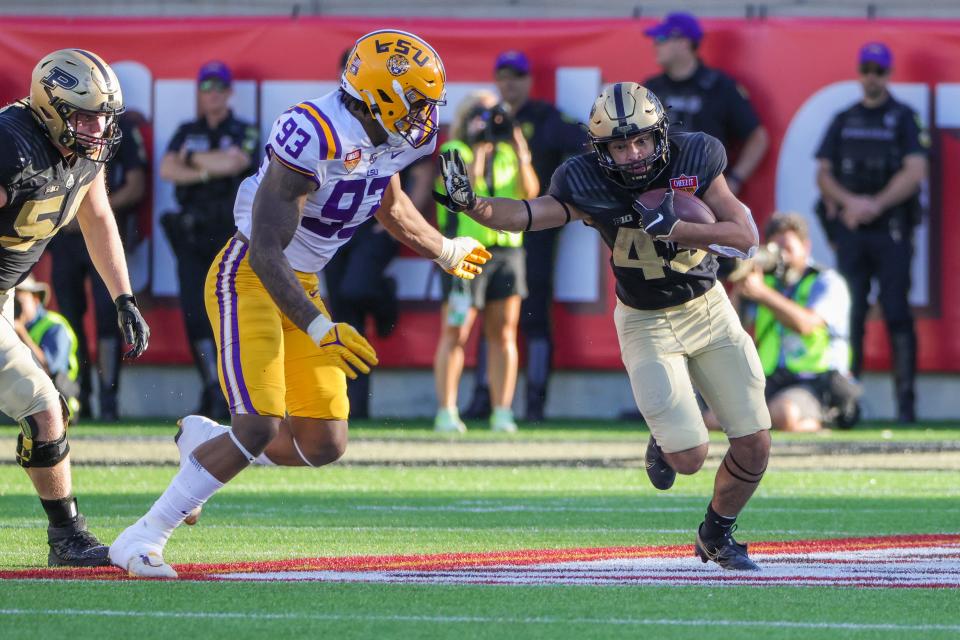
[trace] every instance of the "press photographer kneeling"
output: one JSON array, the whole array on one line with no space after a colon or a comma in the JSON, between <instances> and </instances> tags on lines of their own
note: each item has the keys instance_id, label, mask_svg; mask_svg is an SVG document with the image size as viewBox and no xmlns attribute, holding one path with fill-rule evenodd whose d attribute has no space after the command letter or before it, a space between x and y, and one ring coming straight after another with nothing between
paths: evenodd
<instances>
[{"instance_id":1,"label":"press photographer kneeling","mask_svg":"<svg viewBox=\"0 0 960 640\"><path fill-rule=\"evenodd\" d=\"M858 419L861 390L849 373L851 353L849 339L850 294L845 281L836 271L815 265L811 259L811 244L806 220L797 213L775 213L768 223L765 234L768 243L753 261L732 273L733 295L749 301L747 317L753 323L753 334L767 379L766 396L774 428L785 431L817 431L826 424L849 429Z\"/></svg>"}]
</instances>

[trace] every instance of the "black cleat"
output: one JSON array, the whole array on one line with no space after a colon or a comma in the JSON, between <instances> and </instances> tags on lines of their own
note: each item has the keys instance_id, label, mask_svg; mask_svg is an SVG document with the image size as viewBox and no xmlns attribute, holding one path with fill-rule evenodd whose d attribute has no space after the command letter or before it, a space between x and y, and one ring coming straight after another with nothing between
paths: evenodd
<instances>
[{"instance_id":1,"label":"black cleat","mask_svg":"<svg viewBox=\"0 0 960 640\"><path fill-rule=\"evenodd\" d=\"M695 543L695 553L704 564L711 560L725 570L742 571L761 571L760 567L749 558L747 551L747 545L738 543L732 537L733 529L725 536L716 541L704 541L701 537L699 527Z\"/></svg>"},{"instance_id":2,"label":"black cleat","mask_svg":"<svg viewBox=\"0 0 960 640\"><path fill-rule=\"evenodd\" d=\"M48 556L48 567L67 566L90 567L97 566L106 566L110 564L108 557L109 547L103 544L91 533L87 530L84 516L79 515L73 524L62 527L48 527L48 542L50 549Z\"/></svg>"},{"instance_id":3,"label":"black cleat","mask_svg":"<svg viewBox=\"0 0 960 640\"><path fill-rule=\"evenodd\" d=\"M645 456L645 464L648 477L655 488L659 490L666 490L672 487L676 478L676 472L666 461L663 456L663 452L653 436L651 434Z\"/></svg>"}]
</instances>

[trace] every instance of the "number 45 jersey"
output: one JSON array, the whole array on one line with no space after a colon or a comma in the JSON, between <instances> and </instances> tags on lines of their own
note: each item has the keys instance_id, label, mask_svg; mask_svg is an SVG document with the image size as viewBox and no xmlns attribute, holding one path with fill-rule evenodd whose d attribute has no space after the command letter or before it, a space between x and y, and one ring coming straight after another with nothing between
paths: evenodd
<instances>
[{"instance_id":1,"label":"number 45 jersey","mask_svg":"<svg viewBox=\"0 0 960 640\"><path fill-rule=\"evenodd\" d=\"M287 110L276 120L266 141L265 156L257 174L246 179L239 188L234 210L237 227L247 238L251 237L252 206L256 192L271 160L313 181L316 190L307 196L299 226L284 253L294 270L305 272L319 272L342 245L348 241L360 225L375 214L392 176L421 157L433 153L436 140L417 149L403 143L392 147L389 142L375 147L360 123L340 101L337 90L320 98L303 101Z\"/></svg>"}]
</instances>

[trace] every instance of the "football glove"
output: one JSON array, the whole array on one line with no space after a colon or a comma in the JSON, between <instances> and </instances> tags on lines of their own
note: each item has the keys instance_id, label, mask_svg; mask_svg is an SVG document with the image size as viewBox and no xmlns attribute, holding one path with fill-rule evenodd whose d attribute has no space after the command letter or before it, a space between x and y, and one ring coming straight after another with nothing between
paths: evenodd
<instances>
[{"instance_id":1,"label":"football glove","mask_svg":"<svg viewBox=\"0 0 960 640\"><path fill-rule=\"evenodd\" d=\"M673 190L668 190L660 204L655 209L648 209L638 200L633 203L633 208L640 216L640 227L648 234L654 238L659 239L664 238L670 235L680 220L675 213L673 204L674 194Z\"/></svg>"},{"instance_id":2,"label":"football glove","mask_svg":"<svg viewBox=\"0 0 960 640\"><path fill-rule=\"evenodd\" d=\"M136 359L147 349L150 335L150 329L137 306L135 296L128 294L122 294L114 300L117 311L119 328L126 344L132 347L122 355L126 359Z\"/></svg>"},{"instance_id":3,"label":"football glove","mask_svg":"<svg viewBox=\"0 0 960 640\"><path fill-rule=\"evenodd\" d=\"M444 238L441 253L434 261L448 273L466 280L471 280L482 272L482 266L493 256L476 239L468 237L457 237L452 239Z\"/></svg>"},{"instance_id":4,"label":"football glove","mask_svg":"<svg viewBox=\"0 0 960 640\"><path fill-rule=\"evenodd\" d=\"M370 367L379 364L375 351L368 341L351 326L345 323L334 323L321 314L309 325L307 333L319 348L323 359L330 365L339 368L349 379L357 379L357 372L366 374L370 372Z\"/></svg>"},{"instance_id":5,"label":"football glove","mask_svg":"<svg viewBox=\"0 0 960 640\"><path fill-rule=\"evenodd\" d=\"M438 160L441 177L446 193L433 192L434 199L449 210L455 212L463 212L473 209L476 205L477 199L469 179L464 161L456 149L442 152Z\"/></svg>"}]
</instances>

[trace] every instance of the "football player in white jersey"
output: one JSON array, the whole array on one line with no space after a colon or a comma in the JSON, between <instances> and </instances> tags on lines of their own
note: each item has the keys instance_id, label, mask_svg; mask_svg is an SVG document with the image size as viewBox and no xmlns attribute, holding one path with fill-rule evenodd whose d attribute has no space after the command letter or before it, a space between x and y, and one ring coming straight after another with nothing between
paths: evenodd
<instances>
[{"instance_id":1,"label":"football player in white jersey","mask_svg":"<svg viewBox=\"0 0 960 640\"><path fill-rule=\"evenodd\" d=\"M222 486L250 464L317 467L336 461L346 451L348 411L346 380L378 363L373 348L351 325L332 322L319 296L317 273L365 220L373 216L394 236L421 255L433 259L450 273L470 280L491 255L472 238L446 239L424 219L400 188L398 171L435 149L439 106L445 103L445 75L440 57L425 41L412 34L390 29L367 34L356 42L342 75L340 89L320 98L299 103L278 117L267 140L267 153L259 172L241 184L234 209L238 231L211 265L205 292L208 312L217 341L220 382L231 408L232 429L196 415L182 419L177 437L182 468L147 514L117 537L109 552L111 562L138 577L176 577L176 571L163 561L162 552L170 533L182 522L194 523L202 505Z\"/></svg>"}]
</instances>

